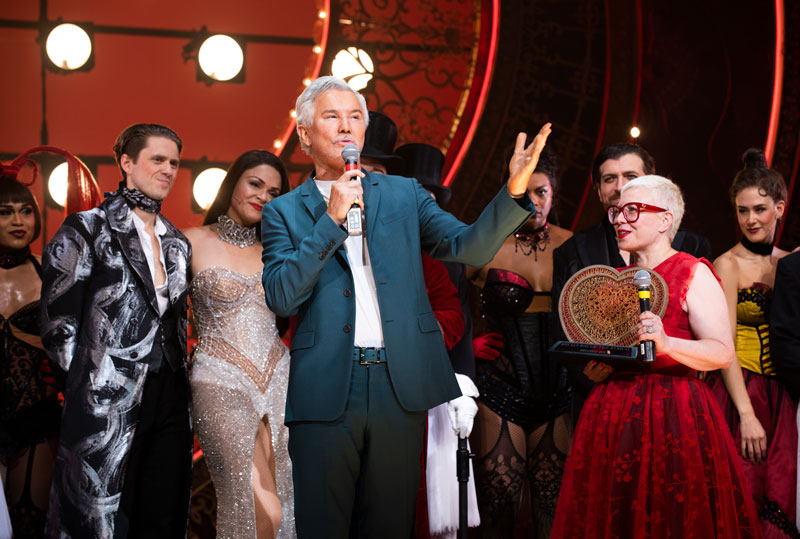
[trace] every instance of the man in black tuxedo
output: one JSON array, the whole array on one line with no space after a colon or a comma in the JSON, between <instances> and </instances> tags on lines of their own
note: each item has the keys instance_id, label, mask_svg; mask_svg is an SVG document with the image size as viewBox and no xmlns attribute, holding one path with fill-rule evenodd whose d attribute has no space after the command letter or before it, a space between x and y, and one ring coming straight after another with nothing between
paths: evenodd
<instances>
[{"instance_id":1,"label":"man in black tuxedo","mask_svg":"<svg viewBox=\"0 0 800 539\"><path fill-rule=\"evenodd\" d=\"M770 311L770 338L771 358L790 393L794 399L798 399L800 395L800 252L794 252L779 260L774 285L773 299Z\"/></svg>"},{"instance_id":2,"label":"man in black tuxedo","mask_svg":"<svg viewBox=\"0 0 800 539\"><path fill-rule=\"evenodd\" d=\"M578 232L553 252L553 283L552 288L553 310L556 314L561 291L569 278L578 271L591 265L601 264L617 268L631 264L630 253L619 250L614 229L604 212L601 222L586 230ZM619 203L621 187L629 181L638 177L655 173L655 162L651 155L639 145L620 143L602 148L594 159L592 169L592 181L604 210ZM573 425L575 425L584 401L594 384L592 378L605 366L599 365L581 372L570 369L570 376L573 386ZM711 249L709 239L680 228L672 242L673 249L711 260Z\"/></svg>"}]
</instances>

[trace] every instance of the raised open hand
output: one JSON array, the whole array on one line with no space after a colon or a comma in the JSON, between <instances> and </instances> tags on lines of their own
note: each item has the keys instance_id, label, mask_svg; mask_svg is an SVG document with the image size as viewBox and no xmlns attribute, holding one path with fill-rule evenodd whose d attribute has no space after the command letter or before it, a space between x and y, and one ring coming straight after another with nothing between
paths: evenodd
<instances>
[{"instance_id":1,"label":"raised open hand","mask_svg":"<svg viewBox=\"0 0 800 539\"><path fill-rule=\"evenodd\" d=\"M518 133L514 152L509 162L509 167L510 177L508 183L508 190L510 195L515 198L525 195L530 177L536 167L541 152L545 146L547 138L551 132L551 123L547 122L540 130L529 146L525 147L525 142L527 138L527 134L523 132Z\"/></svg>"}]
</instances>

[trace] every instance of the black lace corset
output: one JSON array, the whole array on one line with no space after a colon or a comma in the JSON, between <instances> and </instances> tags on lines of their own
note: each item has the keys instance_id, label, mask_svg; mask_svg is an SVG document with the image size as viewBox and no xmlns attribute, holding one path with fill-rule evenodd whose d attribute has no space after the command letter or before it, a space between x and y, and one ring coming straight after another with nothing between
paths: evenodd
<instances>
[{"instance_id":1,"label":"black lace corset","mask_svg":"<svg viewBox=\"0 0 800 539\"><path fill-rule=\"evenodd\" d=\"M39 336L39 302L35 301L22 307L7 319L0 316L0 345L2 352L0 359L0 462L7 464L9 460L33 443L58 432L61 409L56 395L47 396L47 387L42 377L41 364L46 358L45 351L15 337L12 331L12 326L21 332Z\"/></svg>"},{"instance_id":2,"label":"black lace corset","mask_svg":"<svg viewBox=\"0 0 800 539\"><path fill-rule=\"evenodd\" d=\"M495 412L520 425L532 428L536 425L551 420L565 412L569 406L571 394L565 369L547 356L547 350L553 340L553 324L551 312L524 313L536 293L530 284L522 276L506 270L490 269L481 295L482 308L491 330L501 332L504 338L504 349L501 357L494 361L481 361L478 366L478 385L483 399Z\"/></svg>"}]
</instances>

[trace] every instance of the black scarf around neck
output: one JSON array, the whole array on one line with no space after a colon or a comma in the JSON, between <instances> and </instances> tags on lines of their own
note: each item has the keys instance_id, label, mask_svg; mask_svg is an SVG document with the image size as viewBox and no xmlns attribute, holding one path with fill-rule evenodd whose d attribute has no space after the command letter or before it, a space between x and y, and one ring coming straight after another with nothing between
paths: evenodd
<instances>
[{"instance_id":1,"label":"black scarf around neck","mask_svg":"<svg viewBox=\"0 0 800 539\"><path fill-rule=\"evenodd\" d=\"M123 179L120 183L117 191L104 193L106 197L121 196L125 199L126 203L132 208L140 208L146 212L156 214L160 212L162 204L162 200L156 200L146 195L137 189L128 189Z\"/></svg>"}]
</instances>

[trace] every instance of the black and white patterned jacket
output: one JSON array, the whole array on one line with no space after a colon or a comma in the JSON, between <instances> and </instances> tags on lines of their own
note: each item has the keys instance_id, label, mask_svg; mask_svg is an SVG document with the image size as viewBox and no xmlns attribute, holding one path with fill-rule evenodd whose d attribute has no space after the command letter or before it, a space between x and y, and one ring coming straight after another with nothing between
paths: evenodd
<instances>
[{"instance_id":1,"label":"black and white patterned jacket","mask_svg":"<svg viewBox=\"0 0 800 539\"><path fill-rule=\"evenodd\" d=\"M63 392L65 399L60 440L50 500L47 534L60 537L113 537L115 521L125 477L127 457L136 430L143 388L160 320L155 288L130 209L122 197L111 197L95 209L70 215L44 250L41 310L42 342L52 363L65 373ZM169 307L177 318L178 341L186 357L187 297L191 248L189 242L174 225L162 217L167 231L162 240L169 294ZM186 503L188 508L190 485L187 485Z\"/></svg>"}]
</instances>

